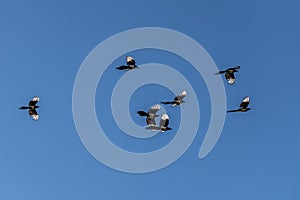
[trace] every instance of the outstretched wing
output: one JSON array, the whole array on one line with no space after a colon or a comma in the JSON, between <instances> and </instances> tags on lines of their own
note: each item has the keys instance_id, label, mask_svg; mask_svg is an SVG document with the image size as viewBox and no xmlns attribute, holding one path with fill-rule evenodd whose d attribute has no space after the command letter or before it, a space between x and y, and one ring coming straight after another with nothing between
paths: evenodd
<instances>
[{"instance_id":1,"label":"outstretched wing","mask_svg":"<svg viewBox=\"0 0 300 200\"><path fill-rule=\"evenodd\" d=\"M35 119L35 121L39 119L39 116L36 110L34 109L29 109L28 112L30 116L31 116L34 121Z\"/></svg>"},{"instance_id":2,"label":"outstretched wing","mask_svg":"<svg viewBox=\"0 0 300 200\"><path fill-rule=\"evenodd\" d=\"M236 66L231 69L240 69L240 66Z\"/></svg>"},{"instance_id":3,"label":"outstretched wing","mask_svg":"<svg viewBox=\"0 0 300 200\"><path fill-rule=\"evenodd\" d=\"M250 102L250 97L248 96L244 98L240 105L240 108L242 108L246 109L248 106Z\"/></svg>"},{"instance_id":4,"label":"outstretched wing","mask_svg":"<svg viewBox=\"0 0 300 200\"><path fill-rule=\"evenodd\" d=\"M160 127L163 128L168 127L169 123L169 116L167 114L163 114L161 117L160 122Z\"/></svg>"},{"instance_id":5,"label":"outstretched wing","mask_svg":"<svg viewBox=\"0 0 300 200\"><path fill-rule=\"evenodd\" d=\"M127 65L135 65L135 61L133 57L129 56L127 56L126 59Z\"/></svg>"},{"instance_id":6,"label":"outstretched wing","mask_svg":"<svg viewBox=\"0 0 300 200\"><path fill-rule=\"evenodd\" d=\"M29 101L28 105L31 106L35 106L39 101L39 97L35 96L34 98L33 96L33 99Z\"/></svg>"},{"instance_id":7,"label":"outstretched wing","mask_svg":"<svg viewBox=\"0 0 300 200\"><path fill-rule=\"evenodd\" d=\"M144 129L148 130L157 131L161 130L161 128L155 125L154 126L150 125L151 126L148 126Z\"/></svg>"},{"instance_id":8,"label":"outstretched wing","mask_svg":"<svg viewBox=\"0 0 300 200\"><path fill-rule=\"evenodd\" d=\"M176 101L177 100L181 101L187 94L186 90L182 90L184 91L181 91L181 93L177 95L174 99Z\"/></svg>"},{"instance_id":9,"label":"outstretched wing","mask_svg":"<svg viewBox=\"0 0 300 200\"><path fill-rule=\"evenodd\" d=\"M234 84L235 82L235 78L234 73L232 73L226 72L225 75L225 77L229 84Z\"/></svg>"}]
</instances>

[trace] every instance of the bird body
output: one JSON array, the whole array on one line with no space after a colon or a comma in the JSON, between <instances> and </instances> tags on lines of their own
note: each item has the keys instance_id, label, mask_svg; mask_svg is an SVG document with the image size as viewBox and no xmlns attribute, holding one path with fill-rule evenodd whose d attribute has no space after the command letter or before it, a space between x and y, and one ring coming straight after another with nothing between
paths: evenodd
<instances>
[{"instance_id":1,"label":"bird body","mask_svg":"<svg viewBox=\"0 0 300 200\"><path fill-rule=\"evenodd\" d=\"M158 104L154 105L148 109L148 112L142 111L137 111L137 113L141 116L146 116L146 122L148 126L156 126L155 118L160 115L155 114L160 110L160 106L161 105Z\"/></svg>"},{"instance_id":2,"label":"bird body","mask_svg":"<svg viewBox=\"0 0 300 200\"><path fill-rule=\"evenodd\" d=\"M252 109L250 108L248 108L248 106L250 102L250 98L248 95L247 98L246 96L240 104L240 108L235 110L231 110L227 111L228 113L233 112L246 112Z\"/></svg>"},{"instance_id":3,"label":"bird body","mask_svg":"<svg viewBox=\"0 0 300 200\"><path fill-rule=\"evenodd\" d=\"M35 119L35 121L39 119L39 116L36 110L36 109L40 107L36 105L39 101L39 97L34 97L33 99L29 101L28 106L23 106L19 107L19 109L24 110L28 110L29 115L31 116L34 121Z\"/></svg>"},{"instance_id":4,"label":"bird body","mask_svg":"<svg viewBox=\"0 0 300 200\"><path fill-rule=\"evenodd\" d=\"M164 101L160 102L163 104L172 104L172 106L178 106L183 103L185 103L185 101L183 99L187 94L186 90L182 90L184 91L180 91L182 92L176 96L173 101L168 101L164 102Z\"/></svg>"},{"instance_id":5,"label":"bird body","mask_svg":"<svg viewBox=\"0 0 300 200\"><path fill-rule=\"evenodd\" d=\"M215 75L221 74L225 73L225 78L228 82L230 84L234 84L236 80L235 77L234 73L239 71L236 69L240 69L240 66L236 66L236 67L225 69L227 70L217 72Z\"/></svg>"},{"instance_id":6,"label":"bird body","mask_svg":"<svg viewBox=\"0 0 300 200\"><path fill-rule=\"evenodd\" d=\"M135 63L135 62L134 58L130 56L126 56L126 59L127 65L122 65L116 68L116 69L121 70L130 70L137 69L138 67Z\"/></svg>"},{"instance_id":7,"label":"bird body","mask_svg":"<svg viewBox=\"0 0 300 200\"><path fill-rule=\"evenodd\" d=\"M159 126L153 125L147 127L146 129L152 130L156 131L155 130L163 132L165 132L169 130L171 130L173 129L168 126L169 124L169 116L166 114L162 114L161 117L159 124Z\"/></svg>"}]
</instances>

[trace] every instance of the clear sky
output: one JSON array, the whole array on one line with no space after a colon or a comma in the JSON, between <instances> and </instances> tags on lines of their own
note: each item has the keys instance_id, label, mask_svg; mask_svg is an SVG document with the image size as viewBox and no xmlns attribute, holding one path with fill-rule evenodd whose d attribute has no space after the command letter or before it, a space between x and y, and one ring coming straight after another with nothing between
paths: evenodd
<instances>
[{"instance_id":1,"label":"clear sky","mask_svg":"<svg viewBox=\"0 0 300 200\"><path fill-rule=\"evenodd\" d=\"M300 5L298 0L274 1L268 0L240 1L236 0L222 1L195 0L191 1L132 0L124 1L117 0L103 1L0 1L0 38L1 102L2 108L0 132L0 199L10 200L95 199L161 199L250 200L281 199L300 200L300 158L299 109L296 103L300 101L299 89L300 15L299 11ZM200 98L201 120L196 138L188 150L173 164L161 170L144 174L133 174L116 171L102 164L90 154L80 140L74 123L72 111L72 93L74 81L81 64L90 51L101 42L113 35L129 29L148 26L169 28L184 33L195 40L203 46L221 70L231 66L241 65L236 84L231 86L224 82L227 98L228 109L236 108L244 96L249 95L251 99L250 107L253 109L247 113L233 113L227 115L222 135L212 152L202 160L198 159L198 153L210 120L210 98L205 84L200 76L194 88ZM146 140L138 140L122 133L111 116L109 108L109 90L124 73L113 69L117 66L124 63L125 55L120 55L107 70L101 81L108 88L98 87L96 98L96 107L97 115L108 132L107 136L117 145L128 150L138 152L154 150L168 143L174 136L178 127L180 113L177 108L167 108L171 118L170 125L174 130ZM130 103L130 110L134 121L141 126L145 121L134 114L138 109L146 110L149 106L173 96L171 92L157 85L148 85L135 92ZM151 50L129 52L136 58L137 64L156 62L171 66L185 65L189 68L189 63L173 55L163 52ZM16 109L36 95L40 97L39 108L40 120L36 122L29 118L27 112ZM158 91L154 97L144 98L147 90ZM188 77L195 77L193 71L187 69L184 73Z\"/></svg>"}]
</instances>

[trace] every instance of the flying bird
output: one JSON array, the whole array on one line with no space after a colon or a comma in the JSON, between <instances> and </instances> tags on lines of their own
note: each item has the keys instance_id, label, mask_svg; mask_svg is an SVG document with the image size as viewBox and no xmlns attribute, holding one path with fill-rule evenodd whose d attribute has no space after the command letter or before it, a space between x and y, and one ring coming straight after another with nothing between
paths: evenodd
<instances>
[{"instance_id":1,"label":"flying bird","mask_svg":"<svg viewBox=\"0 0 300 200\"><path fill-rule=\"evenodd\" d=\"M184 91L180 91L182 92L176 96L173 101L169 101L165 102L162 101L161 103L164 104L172 104L172 106L177 106L183 103L185 103L185 101L183 99L187 94L186 90L182 90Z\"/></svg>"},{"instance_id":2,"label":"flying bird","mask_svg":"<svg viewBox=\"0 0 300 200\"><path fill-rule=\"evenodd\" d=\"M242 100L242 101L240 105L240 108L235 110L231 110L227 111L228 113L231 112L246 112L252 109L250 108L248 108L248 106L250 102L250 97L248 96L246 97Z\"/></svg>"},{"instance_id":3,"label":"flying bird","mask_svg":"<svg viewBox=\"0 0 300 200\"><path fill-rule=\"evenodd\" d=\"M240 66L236 66L236 67L225 69L227 70L217 72L215 75L221 74L225 73L225 77L229 84L234 84L236 80L234 74L234 73L239 71L236 69L240 69Z\"/></svg>"},{"instance_id":4,"label":"flying bird","mask_svg":"<svg viewBox=\"0 0 300 200\"><path fill-rule=\"evenodd\" d=\"M146 122L148 126L156 126L155 118L160 115L155 114L160 110L160 106L161 105L158 104L154 105L148 109L148 112L142 111L137 111L137 113L141 116L146 116Z\"/></svg>"},{"instance_id":5,"label":"flying bird","mask_svg":"<svg viewBox=\"0 0 300 200\"><path fill-rule=\"evenodd\" d=\"M162 132L169 131L167 130L172 130L172 128L168 127L169 123L169 116L167 114L163 114L161 117L160 122L160 128Z\"/></svg>"},{"instance_id":6,"label":"flying bird","mask_svg":"<svg viewBox=\"0 0 300 200\"><path fill-rule=\"evenodd\" d=\"M23 106L18 109L27 110L28 110L29 115L31 116L33 120L37 121L39 118L39 116L36 110L36 109L40 107L36 105L39 101L39 97L35 96L32 100L29 101L28 106Z\"/></svg>"},{"instance_id":7,"label":"flying bird","mask_svg":"<svg viewBox=\"0 0 300 200\"><path fill-rule=\"evenodd\" d=\"M168 126L169 124L169 116L166 114L162 114L161 117L159 124L159 126L153 125L150 126L145 129L156 130L163 132L170 130L171 130L173 129Z\"/></svg>"},{"instance_id":8,"label":"flying bird","mask_svg":"<svg viewBox=\"0 0 300 200\"><path fill-rule=\"evenodd\" d=\"M131 70L139 68L138 67L135 63L135 62L134 58L130 56L126 56L126 59L127 65L122 65L116 68L116 69L121 70L129 70L127 71Z\"/></svg>"}]
</instances>

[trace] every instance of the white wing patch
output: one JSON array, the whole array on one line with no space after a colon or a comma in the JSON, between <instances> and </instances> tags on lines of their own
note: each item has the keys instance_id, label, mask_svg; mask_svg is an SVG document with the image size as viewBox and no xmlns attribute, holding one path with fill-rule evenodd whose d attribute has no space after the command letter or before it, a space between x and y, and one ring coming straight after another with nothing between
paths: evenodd
<instances>
[{"instance_id":1,"label":"white wing patch","mask_svg":"<svg viewBox=\"0 0 300 200\"><path fill-rule=\"evenodd\" d=\"M126 59L127 62L130 62L134 60L134 58L130 56L127 56Z\"/></svg>"},{"instance_id":2,"label":"white wing patch","mask_svg":"<svg viewBox=\"0 0 300 200\"><path fill-rule=\"evenodd\" d=\"M159 104L156 104L151 107L149 108L152 110L160 110L160 108L161 108Z\"/></svg>"},{"instance_id":3,"label":"white wing patch","mask_svg":"<svg viewBox=\"0 0 300 200\"><path fill-rule=\"evenodd\" d=\"M32 101L37 101L38 102L39 101L39 97L35 96L36 97L33 97Z\"/></svg>"},{"instance_id":4,"label":"white wing patch","mask_svg":"<svg viewBox=\"0 0 300 200\"><path fill-rule=\"evenodd\" d=\"M167 114L163 114L161 117L162 120L166 120L169 119L168 115Z\"/></svg>"},{"instance_id":5,"label":"white wing patch","mask_svg":"<svg viewBox=\"0 0 300 200\"><path fill-rule=\"evenodd\" d=\"M37 120L39 119L39 115L32 115L32 119L36 121Z\"/></svg>"},{"instance_id":6,"label":"white wing patch","mask_svg":"<svg viewBox=\"0 0 300 200\"><path fill-rule=\"evenodd\" d=\"M235 83L235 79L230 78L229 80L228 78L228 83L230 84L234 84Z\"/></svg>"},{"instance_id":7,"label":"white wing patch","mask_svg":"<svg viewBox=\"0 0 300 200\"><path fill-rule=\"evenodd\" d=\"M178 95L185 97L184 96L188 95L187 94L186 90L185 90L181 91L182 92Z\"/></svg>"},{"instance_id":8,"label":"white wing patch","mask_svg":"<svg viewBox=\"0 0 300 200\"><path fill-rule=\"evenodd\" d=\"M244 102L249 102L250 101L250 97L248 96L244 98L243 101Z\"/></svg>"}]
</instances>

